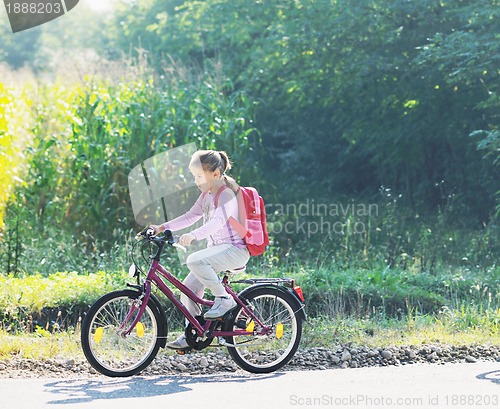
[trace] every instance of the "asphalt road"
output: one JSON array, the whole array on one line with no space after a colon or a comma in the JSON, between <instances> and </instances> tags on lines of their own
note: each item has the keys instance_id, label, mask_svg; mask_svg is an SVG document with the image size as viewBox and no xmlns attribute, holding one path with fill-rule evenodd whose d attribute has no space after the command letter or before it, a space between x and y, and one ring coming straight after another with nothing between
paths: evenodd
<instances>
[{"instance_id":1,"label":"asphalt road","mask_svg":"<svg viewBox=\"0 0 500 409\"><path fill-rule=\"evenodd\" d=\"M415 365L309 371L282 372L265 375L254 375L242 372L223 374L215 376L191 376L187 375L171 376L120 378L58 379L0 379L0 407L5 409L74 408L81 409L118 408L122 409L153 408L189 408L206 406L210 408L234 407L240 409L253 408L388 408L500 408L500 362L480 362L475 364Z\"/></svg>"}]
</instances>

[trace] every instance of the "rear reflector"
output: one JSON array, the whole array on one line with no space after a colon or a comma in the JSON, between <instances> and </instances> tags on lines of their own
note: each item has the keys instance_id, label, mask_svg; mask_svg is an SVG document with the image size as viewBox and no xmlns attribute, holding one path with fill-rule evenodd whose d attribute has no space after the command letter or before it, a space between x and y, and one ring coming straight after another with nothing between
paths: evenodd
<instances>
[{"instance_id":1,"label":"rear reflector","mask_svg":"<svg viewBox=\"0 0 500 409\"><path fill-rule=\"evenodd\" d=\"M305 301L303 294L302 288L299 286L294 286L294 290L297 295L302 302L306 302Z\"/></svg>"}]
</instances>

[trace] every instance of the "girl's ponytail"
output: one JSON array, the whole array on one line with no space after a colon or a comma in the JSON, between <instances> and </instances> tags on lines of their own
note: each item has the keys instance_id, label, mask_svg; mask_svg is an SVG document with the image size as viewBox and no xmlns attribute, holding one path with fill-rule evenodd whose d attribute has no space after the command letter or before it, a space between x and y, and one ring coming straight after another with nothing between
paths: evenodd
<instances>
[{"instance_id":1,"label":"girl's ponytail","mask_svg":"<svg viewBox=\"0 0 500 409\"><path fill-rule=\"evenodd\" d=\"M226 172L230 170L232 166L231 165L229 158L226 152L224 151L220 151L217 153L219 153L221 160L221 164L220 168L225 184L235 192L239 191L239 186L235 180L231 177L226 174Z\"/></svg>"},{"instance_id":2,"label":"girl's ponytail","mask_svg":"<svg viewBox=\"0 0 500 409\"><path fill-rule=\"evenodd\" d=\"M221 166L220 166L222 174L224 174L232 168L228 155L225 151L218 151L219 154L221 158Z\"/></svg>"}]
</instances>

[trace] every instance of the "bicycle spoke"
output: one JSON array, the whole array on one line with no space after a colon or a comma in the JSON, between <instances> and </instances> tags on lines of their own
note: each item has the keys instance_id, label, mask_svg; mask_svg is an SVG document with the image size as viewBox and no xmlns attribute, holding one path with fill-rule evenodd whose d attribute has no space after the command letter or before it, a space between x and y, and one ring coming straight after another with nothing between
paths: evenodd
<instances>
[{"instance_id":1,"label":"bicycle spoke","mask_svg":"<svg viewBox=\"0 0 500 409\"><path fill-rule=\"evenodd\" d=\"M88 331L88 346L89 352L96 361L99 367L103 367L106 371L119 373L133 370L143 364L152 354L157 342L157 334L156 320L151 309L147 307L139 322L129 335L123 335L123 330L127 330L139 311L138 307L129 317L132 300L128 297L120 297L112 299L103 305L95 312ZM128 316L129 322L124 321Z\"/></svg>"},{"instance_id":2,"label":"bicycle spoke","mask_svg":"<svg viewBox=\"0 0 500 409\"><path fill-rule=\"evenodd\" d=\"M259 321L266 327L272 329L271 333L262 334L262 329L253 329L257 335L251 336L233 336L232 341L238 347L228 350L236 362L245 369L255 372L268 372L278 368L288 361L295 351L300 339L299 328L294 310L289 301L285 300L286 295L271 289L255 290L256 295L247 301ZM248 316L241 308L233 321L242 320L248 322Z\"/></svg>"}]
</instances>

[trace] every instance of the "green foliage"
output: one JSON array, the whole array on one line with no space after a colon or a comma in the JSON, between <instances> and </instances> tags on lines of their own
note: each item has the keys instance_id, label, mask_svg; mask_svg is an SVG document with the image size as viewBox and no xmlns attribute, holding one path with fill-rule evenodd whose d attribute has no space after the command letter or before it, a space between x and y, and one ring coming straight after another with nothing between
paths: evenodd
<instances>
[{"instance_id":1,"label":"green foliage","mask_svg":"<svg viewBox=\"0 0 500 409\"><path fill-rule=\"evenodd\" d=\"M52 271L48 265L40 269L36 264L47 258L43 254L47 250L51 256L56 256L50 249L57 247L56 241L69 251L61 254L69 265L78 270L85 269L85 262L79 267L72 261L71 249L90 257L94 254L109 251L115 243L121 243L127 231L135 226L129 199L127 177L131 169L143 160L172 147L195 141L200 148L225 149L236 163L235 176L258 178L258 170L242 172L252 164L253 150L256 146L257 134L252 126L253 104L242 92L233 92L226 80L205 75L189 80L173 74L168 78L148 74L144 66L144 74L131 81L105 81L87 76L83 83L64 85L60 82L40 87L34 95L29 95L30 88L26 86L26 97L37 101L32 110L32 140L25 152L24 174L20 176L27 182L16 185L15 198L8 207L9 217L6 221L6 242L10 247L22 237L23 256L38 256L24 261L25 271ZM11 272L10 249L5 249L6 272ZM6 181L6 193L13 189L11 178ZM38 253L31 248L43 245L47 247ZM16 267L22 254L16 254ZM57 265L57 259L48 263Z\"/></svg>"},{"instance_id":2,"label":"green foliage","mask_svg":"<svg viewBox=\"0 0 500 409\"><path fill-rule=\"evenodd\" d=\"M25 330L32 331L36 329L33 324L34 316L39 316L43 310L59 310L57 317L61 316L61 311L65 311L65 314L84 310L103 294L124 286L126 277L124 273L116 273L112 275L101 272L89 275L81 275L73 273L55 273L46 277L36 274L23 277L15 277L11 275L5 277L0 275L0 321L2 329L11 331L16 330ZM43 331L39 329L38 334L43 335Z\"/></svg>"},{"instance_id":3,"label":"green foliage","mask_svg":"<svg viewBox=\"0 0 500 409\"><path fill-rule=\"evenodd\" d=\"M70 20L60 19L50 32L27 31L15 44L12 36L1 32L0 59L18 67L24 64L50 68L45 59L49 49L78 48L78 41L88 42L97 50L111 46L107 53L126 74L86 75L78 81L0 86L0 269L8 274L39 273L48 277L53 271L111 271L128 264L127 251L134 224L127 192L127 174L135 165L157 153L193 141L201 148L226 149L235 162L234 175L243 184L257 186L268 204L274 205L268 215L272 244L264 257L251 260L249 270L258 275L294 275L303 286L313 315L403 316L435 314L459 327L498 327L498 319L487 316L498 307L498 274L500 194L498 189L500 84L497 22L500 17L499 1L316 0L280 1L228 0L149 0L124 2L98 42L89 25L74 27L79 39L58 35ZM311 198L321 204L371 203L377 212L319 216L277 210L277 205L300 204ZM322 222L341 227L336 231L319 231ZM44 51L34 56L32 50L42 43ZM447 316L441 307L453 308L454 316Z\"/></svg>"},{"instance_id":4,"label":"green foliage","mask_svg":"<svg viewBox=\"0 0 500 409\"><path fill-rule=\"evenodd\" d=\"M489 310L485 311L474 307L456 310L446 309L440 315L424 314L414 311L403 317L396 319L381 315L368 319L356 317L331 317L321 316L309 319L305 327L305 335L302 345L306 347L313 347L337 345L350 345L354 346L383 347L398 345L411 345L420 346L424 344L437 343L444 345L498 345L500 310Z\"/></svg>"},{"instance_id":5,"label":"green foliage","mask_svg":"<svg viewBox=\"0 0 500 409\"><path fill-rule=\"evenodd\" d=\"M13 33L7 19L7 15L2 14L4 23L0 27L0 63L5 63L10 67L16 70L25 67L40 73L49 73L59 65L65 65L67 72L77 68L71 60L92 57L98 52L106 52L107 38L103 34L102 28L105 21L109 20L110 13L100 13L89 8L86 3L80 2L78 9L52 21L48 24L44 24L21 32Z\"/></svg>"},{"instance_id":6,"label":"green foliage","mask_svg":"<svg viewBox=\"0 0 500 409\"><path fill-rule=\"evenodd\" d=\"M0 229L3 224L5 208L13 193L13 184L24 184L23 180L19 178L24 160L23 150L25 149L29 135L26 128L30 126L30 117L29 113L32 102L28 95L21 90L8 86L0 81L0 167L2 170L0 174Z\"/></svg>"},{"instance_id":7,"label":"green foliage","mask_svg":"<svg viewBox=\"0 0 500 409\"><path fill-rule=\"evenodd\" d=\"M318 270L332 266L332 272L338 268L347 269L357 268L370 269L398 268L408 272L433 274L464 268L475 268L488 269L496 267L500 248L499 226L494 222L477 228L465 227L467 221L456 220L455 200L451 197L445 207L439 210L438 215L421 215L413 213L403 202L401 196L385 187L380 192L378 200L371 203L340 200L334 203L327 201L307 201L288 204L284 206L268 204L268 226L272 239L271 246L259 262L250 261L253 268L262 266L271 271L277 266L289 269L292 273L306 265Z\"/></svg>"},{"instance_id":8,"label":"green foliage","mask_svg":"<svg viewBox=\"0 0 500 409\"><path fill-rule=\"evenodd\" d=\"M463 268L457 271L434 274L412 273L397 269L344 269L334 265L316 269L304 267L292 273L304 291L307 304L307 312L310 317L328 317L332 319L356 317L369 320L403 318L413 314L423 314L454 322L453 327L458 331L479 327L498 328L498 317L496 313L500 305L500 272L498 268L486 270L475 270ZM98 298L107 292L123 287L128 279L124 271L112 273L101 272L87 275L73 273L55 273L44 277L38 274L20 277L0 277L0 302L1 320L4 329L27 328L33 325L33 316L44 310L50 309L79 315ZM176 313L169 308L171 326L182 325L182 321ZM275 269L271 271L264 271L265 275L280 277L288 275L286 271ZM254 272L250 271L244 275L255 276ZM173 273L183 276L175 268ZM159 294L164 303L165 298Z\"/></svg>"},{"instance_id":9,"label":"green foliage","mask_svg":"<svg viewBox=\"0 0 500 409\"><path fill-rule=\"evenodd\" d=\"M2 289L0 299L1 310L8 314L17 309L29 309L33 311L39 311L43 308L70 307L77 304L82 305L89 305L99 297L101 293L105 293L125 284L124 274L118 273L111 275L104 272L100 272L88 275L81 275L75 272L66 273L58 272L45 277L37 274L22 277L4 276L0 277L0 285Z\"/></svg>"},{"instance_id":10,"label":"green foliage","mask_svg":"<svg viewBox=\"0 0 500 409\"><path fill-rule=\"evenodd\" d=\"M0 37L2 41L0 43L0 62L5 62L15 69L21 68L25 65L29 65L34 66L35 64L37 50L40 45L41 27L36 27L16 34L12 33L9 24L6 23L7 17L5 15L5 22L0 27Z\"/></svg>"},{"instance_id":11,"label":"green foliage","mask_svg":"<svg viewBox=\"0 0 500 409\"><path fill-rule=\"evenodd\" d=\"M162 70L162 57L188 61L207 68L215 60L237 87L261 102L257 111L257 122L266 146L264 160L271 184L278 186L283 178L294 175L286 192L268 189L268 195L288 201L321 193L327 198L338 194L374 196L380 186L388 186L401 193L413 212L432 212L445 205L449 195L455 196L457 217L466 215L471 223L487 223L491 216L497 184L493 176L491 159L482 157L469 135L478 130L493 132L498 129L498 89L499 83L497 43L498 1L492 0L450 2L393 0L389 2L366 0L353 2L329 0L277 1L222 0L170 2L152 1L133 3L133 14L126 7L116 19L122 24L114 27L115 44L127 50L130 45L150 50L158 58L157 69Z\"/></svg>"},{"instance_id":12,"label":"green foliage","mask_svg":"<svg viewBox=\"0 0 500 409\"><path fill-rule=\"evenodd\" d=\"M0 179L0 225L3 225L3 216L5 203L8 201L9 193L8 187L10 184L10 173L8 170L12 165L11 139L8 128L8 123L6 117L6 107L10 104L11 100L9 93L6 92L5 87L1 82L0 85L0 150L0 166L3 170Z\"/></svg>"},{"instance_id":13,"label":"green foliage","mask_svg":"<svg viewBox=\"0 0 500 409\"><path fill-rule=\"evenodd\" d=\"M497 309L500 302L500 280L498 268L485 271L462 269L454 273L446 272L435 274L412 273L395 269L343 269L332 267L319 269L305 268L292 274L303 288L308 302L308 312L313 316L325 315L330 317L341 316L373 317L379 314L383 316L394 317L406 316L412 309L424 314L437 314L445 306L454 309L460 309L463 302L473 306L481 306L484 310Z\"/></svg>"}]
</instances>

